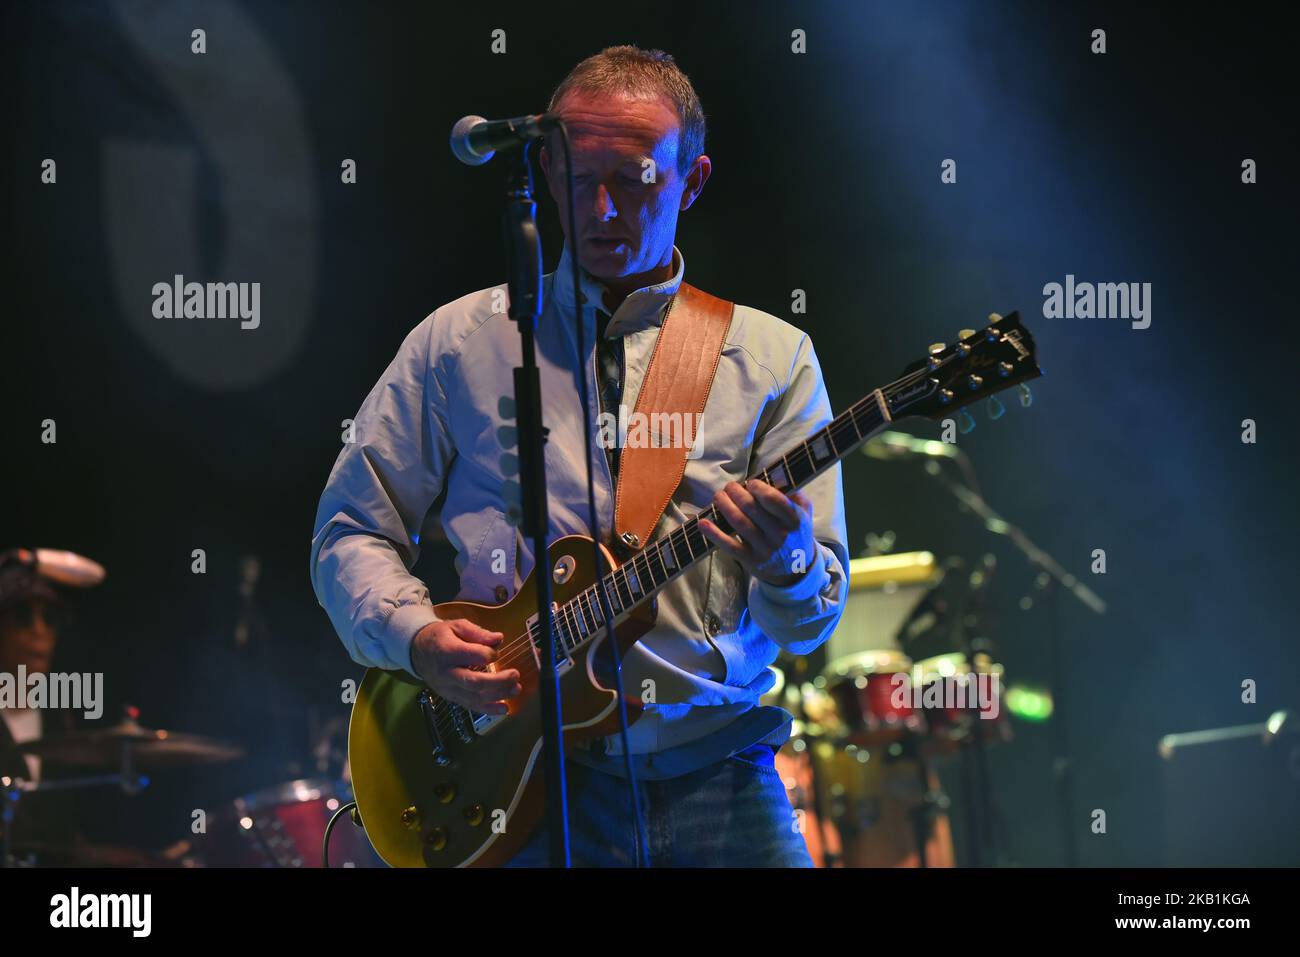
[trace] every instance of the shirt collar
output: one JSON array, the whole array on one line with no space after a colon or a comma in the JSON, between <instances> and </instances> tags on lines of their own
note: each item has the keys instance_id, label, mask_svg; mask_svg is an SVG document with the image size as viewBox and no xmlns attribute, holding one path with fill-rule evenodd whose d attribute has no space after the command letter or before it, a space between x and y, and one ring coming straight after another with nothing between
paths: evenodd
<instances>
[{"instance_id":1,"label":"shirt collar","mask_svg":"<svg viewBox=\"0 0 1300 957\"><path fill-rule=\"evenodd\" d=\"M674 244L671 261L676 265L673 276L664 282L640 288L628 295L615 311L607 327L607 335L622 335L635 330L660 323L667 305L676 294L684 278L684 257ZM573 308L570 249L566 242L552 281L551 290L553 301L563 311L567 312ZM580 287L584 303L595 304L600 312L607 312L602 300L606 286L580 268Z\"/></svg>"}]
</instances>

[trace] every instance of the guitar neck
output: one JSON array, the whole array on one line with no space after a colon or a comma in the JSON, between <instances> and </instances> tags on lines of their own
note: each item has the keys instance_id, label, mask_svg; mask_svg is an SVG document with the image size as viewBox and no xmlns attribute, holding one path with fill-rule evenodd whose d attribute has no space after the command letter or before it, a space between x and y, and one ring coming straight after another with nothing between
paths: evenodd
<instances>
[{"instance_id":1,"label":"guitar neck","mask_svg":"<svg viewBox=\"0 0 1300 957\"><path fill-rule=\"evenodd\" d=\"M925 358L910 364L900 378L868 395L753 477L787 494L814 480L897 418L923 416L936 420L974 401L1019 384L1024 404L1028 404L1026 381L1042 374L1036 363L1033 338L1014 311L1005 317L990 315L990 324L980 331L963 330L954 346L933 345ZM557 649L572 652L599 634L603 626L600 593L607 594L614 617L628 612L657 593L701 559L714 548L698 526L706 518L727 532L734 530L712 505L645 548L557 610Z\"/></svg>"},{"instance_id":2,"label":"guitar neck","mask_svg":"<svg viewBox=\"0 0 1300 957\"><path fill-rule=\"evenodd\" d=\"M672 531L652 542L602 579L614 616L626 613L667 586L715 548L699 528L701 519L707 519L729 533L734 530L712 504ZM877 390L839 415L827 425L753 477L787 494L811 482L892 422L883 390ZM557 636L567 650L574 651L597 633L604 624L597 584L592 585L556 611Z\"/></svg>"}]
</instances>

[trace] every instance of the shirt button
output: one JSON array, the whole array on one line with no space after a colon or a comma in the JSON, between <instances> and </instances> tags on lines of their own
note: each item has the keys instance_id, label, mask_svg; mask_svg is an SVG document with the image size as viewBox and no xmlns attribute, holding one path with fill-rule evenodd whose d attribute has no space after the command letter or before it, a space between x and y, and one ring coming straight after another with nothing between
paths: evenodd
<instances>
[{"instance_id":1,"label":"shirt button","mask_svg":"<svg viewBox=\"0 0 1300 957\"><path fill-rule=\"evenodd\" d=\"M705 625L707 632L710 636L716 636L720 630L720 623L717 617L710 613L705 615Z\"/></svg>"},{"instance_id":2,"label":"shirt button","mask_svg":"<svg viewBox=\"0 0 1300 957\"><path fill-rule=\"evenodd\" d=\"M494 592L497 602L505 602L509 596L509 590L503 585L497 585Z\"/></svg>"}]
</instances>

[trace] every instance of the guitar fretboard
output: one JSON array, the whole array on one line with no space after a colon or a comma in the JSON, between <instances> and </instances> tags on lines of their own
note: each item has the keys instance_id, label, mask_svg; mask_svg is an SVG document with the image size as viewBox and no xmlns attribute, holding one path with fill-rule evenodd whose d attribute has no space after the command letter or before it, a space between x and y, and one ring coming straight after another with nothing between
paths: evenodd
<instances>
[{"instance_id":1,"label":"guitar fretboard","mask_svg":"<svg viewBox=\"0 0 1300 957\"><path fill-rule=\"evenodd\" d=\"M699 526L701 519L708 519L727 532L734 530L712 504L680 526L651 543L602 579L615 617L629 611L665 587L716 547L704 535ZM826 426L753 477L788 495L823 473L888 424L874 392L836 417ZM571 654L600 632L604 624L597 584L592 585L556 610L556 655ZM890 391L905 379L879 392L887 403Z\"/></svg>"}]
</instances>

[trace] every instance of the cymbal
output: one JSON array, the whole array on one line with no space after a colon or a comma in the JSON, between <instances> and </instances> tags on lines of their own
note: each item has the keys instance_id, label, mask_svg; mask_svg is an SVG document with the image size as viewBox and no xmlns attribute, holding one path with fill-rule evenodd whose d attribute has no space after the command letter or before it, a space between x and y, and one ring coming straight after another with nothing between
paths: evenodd
<instances>
[{"instance_id":1,"label":"cymbal","mask_svg":"<svg viewBox=\"0 0 1300 957\"><path fill-rule=\"evenodd\" d=\"M48 736L19 745L18 750L24 754L38 756L44 761L77 767L111 770L121 767L124 750L129 752L133 768L142 771L188 765L221 763L236 760L244 755L244 749L231 743L199 735L146 728L130 719L106 728L71 732Z\"/></svg>"},{"instance_id":2,"label":"cymbal","mask_svg":"<svg viewBox=\"0 0 1300 957\"><path fill-rule=\"evenodd\" d=\"M28 570L37 576L61 585L83 588L100 584L106 578L106 571L101 564L71 551L45 548L27 549L23 547L0 551L0 566L11 565Z\"/></svg>"},{"instance_id":3,"label":"cymbal","mask_svg":"<svg viewBox=\"0 0 1300 957\"><path fill-rule=\"evenodd\" d=\"M940 577L941 571L938 567L933 553L926 551L919 551L850 559L850 591L879 590L890 586L921 583L930 585Z\"/></svg>"},{"instance_id":4,"label":"cymbal","mask_svg":"<svg viewBox=\"0 0 1300 957\"><path fill-rule=\"evenodd\" d=\"M104 567L95 561L70 551L41 548L36 548L35 553L35 566L38 573L60 584L75 587L89 587L100 584L106 576Z\"/></svg>"}]
</instances>

